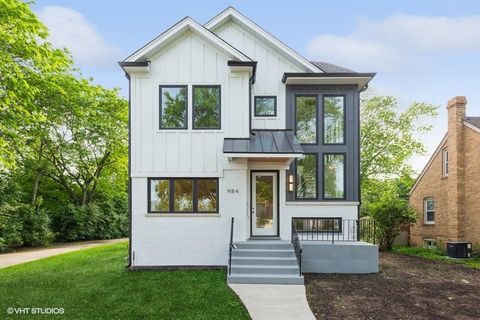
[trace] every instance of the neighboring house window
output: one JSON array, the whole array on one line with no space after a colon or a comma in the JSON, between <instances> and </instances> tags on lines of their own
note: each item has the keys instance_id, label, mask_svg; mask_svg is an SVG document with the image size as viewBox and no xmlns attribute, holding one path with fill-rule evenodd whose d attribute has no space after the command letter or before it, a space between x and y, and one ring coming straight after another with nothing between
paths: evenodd
<instances>
[{"instance_id":1,"label":"neighboring house window","mask_svg":"<svg viewBox=\"0 0 480 320\"><path fill-rule=\"evenodd\" d=\"M187 86L160 86L160 118L159 129L187 129Z\"/></svg>"},{"instance_id":2,"label":"neighboring house window","mask_svg":"<svg viewBox=\"0 0 480 320\"><path fill-rule=\"evenodd\" d=\"M434 224L435 222L435 205L434 198L428 198L424 199L424 223L427 224Z\"/></svg>"},{"instance_id":3,"label":"neighboring house window","mask_svg":"<svg viewBox=\"0 0 480 320\"><path fill-rule=\"evenodd\" d=\"M448 161L449 163L448 154L448 149L444 149L442 153L443 157L442 156L443 160L442 171L443 177L448 177Z\"/></svg>"},{"instance_id":4,"label":"neighboring house window","mask_svg":"<svg viewBox=\"0 0 480 320\"><path fill-rule=\"evenodd\" d=\"M148 184L149 189L148 210L149 213L218 213L218 179L214 178L198 178L194 179L186 178L150 178Z\"/></svg>"},{"instance_id":5,"label":"neighboring house window","mask_svg":"<svg viewBox=\"0 0 480 320\"><path fill-rule=\"evenodd\" d=\"M323 199L345 199L345 154L324 154L323 165Z\"/></svg>"},{"instance_id":6,"label":"neighboring house window","mask_svg":"<svg viewBox=\"0 0 480 320\"><path fill-rule=\"evenodd\" d=\"M345 96L323 96L323 119L324 123L323 142L325 144L345 144Z\"/></svg>"},{"instance_id":7,"label":"neighboring house window","mask_svg":"<svg viewBox=\"0 0 480 320\"><path fill-rule=\"evenodd\" d=\"M295 101L295 130L296 136L300 144L317 144L317 96L296 96Z\"/></svg>"},{"instance_id":8,"label":"neighboring house window","mask_svg":"<svg viewBox=\"0 0 480 320\"><path fill-rule=\"evenodd\" d=\"M296 161L296 199L317 199L317 154L304 154L302 158L298 158Z\"/></svg>"},{"instance_id":9,"label":"neighboring house window","mask_svg":"<svg viewBox=\"0 0 480 320\"><path fill-rule=\"evenodd\" d=\"M324 233L322 232L329 233L338 233L342 232L342 218L293 218L294 223L299 233Z\"/></svg>"},{"instance_id":10,"label":"neighboring house window","mask_svg":"<svg viewBox=\"0 0 480 320\"><path fill-rule=\"evenodd\" d=\"M193 86L193 129L221 129L221 91L220 86Z\"/></svg>"},{"instance_id":11,"label":"neighboring house window","mask_svg":"<svg viewBox=\"0 0 480 320\"><path fill-rule=\"evenodd\" d=\"M273 117L277 115L276 96L255 96L255 106L254 115L257 116L269 117Z\"/></svg>"},{"instance_id":12,"label":"neighboring house window","mask_svg":"<svg viewBox=\"0 0 480 320\"><path fill-rule=\"evenodd\" d=\"M436 240L430 239L424 239L423 242L423 246L426 248L432 249L436 248Z\"/></svg>"}]
</instances>

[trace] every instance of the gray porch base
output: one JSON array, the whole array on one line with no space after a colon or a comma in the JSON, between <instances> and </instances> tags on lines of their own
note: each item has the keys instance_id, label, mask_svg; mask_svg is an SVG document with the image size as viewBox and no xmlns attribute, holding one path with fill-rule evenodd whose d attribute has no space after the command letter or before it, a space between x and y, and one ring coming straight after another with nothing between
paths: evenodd
<instances>
[{"instance_id":1,"label":"gray porch base","mask_svg":"<svg viewBox=\"0 0 480 320\"><path fill-rule=\"evenodd\" d=\"M337 242L333 244L331 242L309 241L302 241L303 254L302 255L302 272L309 273L377 273L379 270L379 261L378 246L363 242Z\"/></svg>"}]
</instances>

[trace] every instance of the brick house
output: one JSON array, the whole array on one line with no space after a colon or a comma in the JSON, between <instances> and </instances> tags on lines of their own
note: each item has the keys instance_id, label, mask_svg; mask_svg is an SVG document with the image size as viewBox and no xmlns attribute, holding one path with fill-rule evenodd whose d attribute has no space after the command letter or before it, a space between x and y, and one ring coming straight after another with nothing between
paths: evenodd
<instances>
[{"instance_id":1,"label":"brick house","mask_svg":"<svg viewBox=\"0 0 480 320\"><path fill-rule=\"evenodd\" d=\"M466 97L458 96L451 99L447 104L448 120L448 131L425 167L419 176L410 193L410 203L418 213L417 223L410 228L410 241L413 246L443 246L446 241L460 240L480 244L480 117L466 117Z\"/></svg>"}]
</instances>

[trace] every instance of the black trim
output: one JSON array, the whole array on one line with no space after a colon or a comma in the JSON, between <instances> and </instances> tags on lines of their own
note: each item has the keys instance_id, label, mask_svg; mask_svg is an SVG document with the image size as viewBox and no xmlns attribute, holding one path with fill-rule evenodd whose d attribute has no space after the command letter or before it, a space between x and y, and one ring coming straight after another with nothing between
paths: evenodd
<instances>
[{"instance_id":1,"label":"black trim","mask_svg":"<svg viewBox=\"0 0 480 320\"><path fill-rule=\"evenodd\" d=\"M346 120L346 94L322 94L322 144L325 145L331 146L336 145L346 145L346 139L347 135L346 133L347 129ZM326 143L325 140L325 98L328 97L342 97L343 99L343 143Z\"/></svg>"},{"instance_id":2,"label":"black trim","mask_svg":"<svg viewBox=\"0 0 480 320\"><path fill-rule=\"evenodd\" d=\"M126 67L145 67L149 66L150 61L121 61L117 63L123 68Z\"/></svg>"},{"instance_id":3,"label":"black trim","mask_svg":"<svg viewBox=\"0 0 480 320\"><path fill-rule=\"evenodd\" d=\"M318 128L319 124L319 95L317 94L295 94L294 97L294 112L293 116L294 124L293 122L294 128L294 133L300 145L318 145L319 143L319 132ZM313 97L316 99L315 114L316 120L315 131L315 143L302 143L299 139L297 133L297 98L300 97Z\"/></svg>"},{"instance_id":4,"label":"black trim","mask_svg":"<svg viewBox=\"0 0 480 320\"><path fill-rule=\"evenodd\" d=\"M221 108L222 110L222 104L221 102L222 98L221 89L221 85L192 85L192 129L195 130L217 130L221 129L222 123L221 119L222 115ZM218 127L196 127L195 124L195 89L197 88L218 88Z\"/></svg>"},{"instance_id":5,"label":"black trim","mask_svg":"<svg viewBox=\"0 0 480 320\"><path fill-rule=\"evenodd\" d=\"M326 152L322 154L322 200L327 201L331 201L346 200L346 196L347 192L346 187L347 174L346 170L347 164L347 154L344 152ZM325 157L330 155L343 155L343 172L344 170L343 177L343 197L339 198L326 198L325 195Z\"/></svg>"},{"instance_id":6,"label":"black trim","mask_svg":"<svg viewBox=\"0 0 480 320\"><path fill-rule=\"evenodd\" d=\"M254 116L257 117L277 117L277 96L259 95L258 96L254 96ZM257 111L257 99L267 99L269 98L273 98L274 100L274 113L271 115L259 114Z\"/></svg>"},{"instance_id":7,"label":"black trim","mask_svg":"<svg viewBox=\"0 0 480 320\"><path fill-rule=\"evenodd\" d=\"M298 163L298 159L297 158L294 162L294 200L297 201L317 201L319 198L319 185L318 181L319 175L319 154L317 153L304 153L303 155L308 156L306 155L311 155L315 156L316 160L315 165L316 163L315 170L316 168L315 185L316 190L315 194L316 194L315 198L300 198L297 196L298 182L298 172L297 167Z\"/></svg>"},{"instance_id":8,"label":"black trim","mask_svg":"<svg viewBox=\"0 0 480 320\"><path fill-rule=\"evenodd\" d=\"M188 129L188 95L189 97L188 89L188 85L159 85L159 124L158 126L159 130L183 130ZM185 96L185 126L183 127L162 127L162 88L185 88L186 91Z\"/></svg>"},{"instance_id":9,"label":"black trim","mask_svg":"<svg viewBox=\"0 0 480 320\"><path fill-rule=\"evenodd\" d=\"M279 192L280 188L279 181L279 170L250 170L250 238L264 238L279 237L280 233L280 209ZM277 193L276 197L277 207L277 233L274 235L253 235L252 230L253 232L253 211L252 213L253 205L253 173L257 172L275 173L277 182Z\"/></svg>"},{"instance_id":10,"label":"black trim","mask_svg":"<svg viewBox=\"0 0 480 320\"><path fill-rule=\"evenodd\" d=\"M339 78L366 78L364 77L372 78L377 74L375 73L358 73L354 72L348 73L325 73L303 72L293 72L295 73L286 72L285 74L284 72L282 79L281 78L282 84L286 82L287 78L291 77L306 78L330 78L334 77Z\"/></svg>"},{"instance_id":11,"label":"black trim","mask_svg":"<svg viewBox=\"0 0 480 320\"><path fill-rule=\"evenodd\" d=\"M219 213L219 204L220 200L219 193L219 178L203 177L149 177L147 180L147 188L148 192L147 201L147 212L153 214L157 213L164 214L171 214L173 217L177 214L212 214ZM216 195L217 199L216 204L216 211L198 211L198 180L212 180L216 181ZM192 199L193 203L192 207L192 211L174 211L174 180L188 180L192 181ZM159 180L165 180L169 182L169 211L153 211L151 207L151 182Z\"/></svg>"}]
</instances>

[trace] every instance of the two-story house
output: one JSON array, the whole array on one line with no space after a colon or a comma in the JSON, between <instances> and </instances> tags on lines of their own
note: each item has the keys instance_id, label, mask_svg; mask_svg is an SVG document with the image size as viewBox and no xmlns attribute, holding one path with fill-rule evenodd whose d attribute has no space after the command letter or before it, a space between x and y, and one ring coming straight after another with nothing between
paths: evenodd
<instances>
[{"instance_id":1,"label":"two-story house","mask_svg":"<svg viewBox=\"0 0 480 320\"><path fill-rule=\"evenodd\" d=\"M451 98L447 105L448 119L448 131L418 178L410 192L410 204L418 211L417 223L410 228L410 241L412 245L429 247L436 246L444 246L446 241L467 241L476 244L480 244L480 117L466 117L466 98L462 96Z\"/></svg>"},{"instance_id":2,"label":"two-story house","mask_svg":"<svg viewBox=\"0 0 480 320\"><path fill-rule=\"evenodd\" d=\"M130 92L130 268L153 268L171 266L229 266L229 282L303 283L300 268L304 271L345 272L376 272L378 268L378 247L359 242L359 94L374 77L374 73L359 73L327 63L309 61L231 7L202 25L187 16L120 63L129 80ZM317 250L328 250L322 258ZM338 256L339 261L328 256Z\"/></svg>"}]
</instances>

